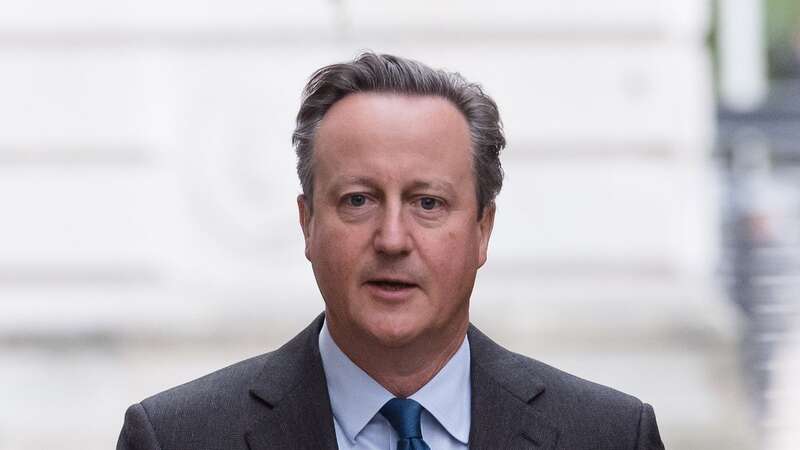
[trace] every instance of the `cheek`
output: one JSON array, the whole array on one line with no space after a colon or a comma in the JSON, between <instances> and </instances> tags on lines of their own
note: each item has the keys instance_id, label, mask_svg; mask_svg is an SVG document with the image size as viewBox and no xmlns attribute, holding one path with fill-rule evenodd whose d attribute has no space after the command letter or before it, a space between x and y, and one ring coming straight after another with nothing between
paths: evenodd
<instances>
[{"instance_id":1,"label":"cheek","mask_svg":"<svg viewBox=\"0 0 800 450\"><path fill-rule=\"evenodd\" d=\"M355 232L335 227L321 227L316 230L311 246L312 258L312 264L317 275L328 284L340 285L354 276L359 252L359 240Z\"/></svg>"},{"instance_id":2,"label":"cheek","mask_svg":"<svg viewBox=\"0 0 800 450\"><path fill-rule=\"evenodd\" d=\"M450 230L436 238L425 242L426 248L434 251L427 252L427 258L432 274L434 283L438 285L443 294L460 290L468 278L473 277L476 270L479 255L476 235L470 230Z\"/></svg>"}]
</instances>

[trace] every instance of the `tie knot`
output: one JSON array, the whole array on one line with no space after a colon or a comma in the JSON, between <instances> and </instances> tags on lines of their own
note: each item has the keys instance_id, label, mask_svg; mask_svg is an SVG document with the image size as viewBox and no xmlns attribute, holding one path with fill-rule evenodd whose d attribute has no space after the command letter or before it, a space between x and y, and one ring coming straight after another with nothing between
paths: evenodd
<instances>
[{"instance_id":1,"label":"tie knot","mask_svg":"<svg viewBox=\"0 0 800 450\"><path fill-rule=\"evenodd\" d=\"M381 414L387 419L398 434L400 440L405 439L418 438L422 437L420 421L422 406L417 402L411 399L392 398L380 410Z\"/></svg>"}]
</instances>

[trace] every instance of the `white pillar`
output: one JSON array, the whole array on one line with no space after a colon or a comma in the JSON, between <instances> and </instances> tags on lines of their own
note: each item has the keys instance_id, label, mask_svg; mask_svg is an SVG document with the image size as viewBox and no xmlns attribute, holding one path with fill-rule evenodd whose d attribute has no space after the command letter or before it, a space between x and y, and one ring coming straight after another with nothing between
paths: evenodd
<instances>
[{"instance_id":1,"label":"white pillar","mask_svg":"<svg viewBox=\"0 0 800 450\"><path fill-rule=\"evenodd\" d=\"M747 111L758 107L765 98L768 88L764 38L764 20L762 0L719 0L718 40L721 92L722 100L726 106L738 111Z\"/></svg>"}]
</instances>

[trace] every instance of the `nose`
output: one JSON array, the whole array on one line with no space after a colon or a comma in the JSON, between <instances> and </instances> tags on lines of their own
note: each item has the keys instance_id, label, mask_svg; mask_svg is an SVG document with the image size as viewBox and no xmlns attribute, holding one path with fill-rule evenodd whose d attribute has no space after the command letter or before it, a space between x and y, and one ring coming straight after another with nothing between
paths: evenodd
<instances>
[{"instance_id":1,"label":"nose","mask_svg":"<svg viewBox=\"0 0 800 450\"><path fill-rule=\"evenodd\" d=\"M411 251L412 243L409 226L405 223L401 207L399 205L386 208L380 220L374 236L374 247L377 252L389 256L405 255Z\"/></svg>"}]
</instances>

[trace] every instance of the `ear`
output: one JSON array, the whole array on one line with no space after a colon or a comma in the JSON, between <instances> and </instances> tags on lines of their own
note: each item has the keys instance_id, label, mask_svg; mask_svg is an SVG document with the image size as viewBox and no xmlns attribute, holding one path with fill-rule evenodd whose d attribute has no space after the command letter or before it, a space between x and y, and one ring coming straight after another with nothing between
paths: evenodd
<instances>
[{"instance_id":1,"label":"ear","mask_svg":"<svg viewBox=\"0 0 800 450\"><path fill-rule=\"evenodd\" d=\"M297 202L300 226L303 234L305 246L305 256L310 262L310 256L309 245L311 230L311 216L312 214L311 207L308 200L305 195L301 194L297 198Z\"/></svg>"},{"instance_id":2,"label":"ear","mask_svg":"<svg viewBox=\"0 0 800 450\"><path fill-rule=\"evenodd\" d=\"M478 268L482 267L485 263L487 259L489 241L493 227L496 208L495 203L493 202L484 208L483 215L478 221L479 233L479 255Z\"/></svg>"}]
</instances>

